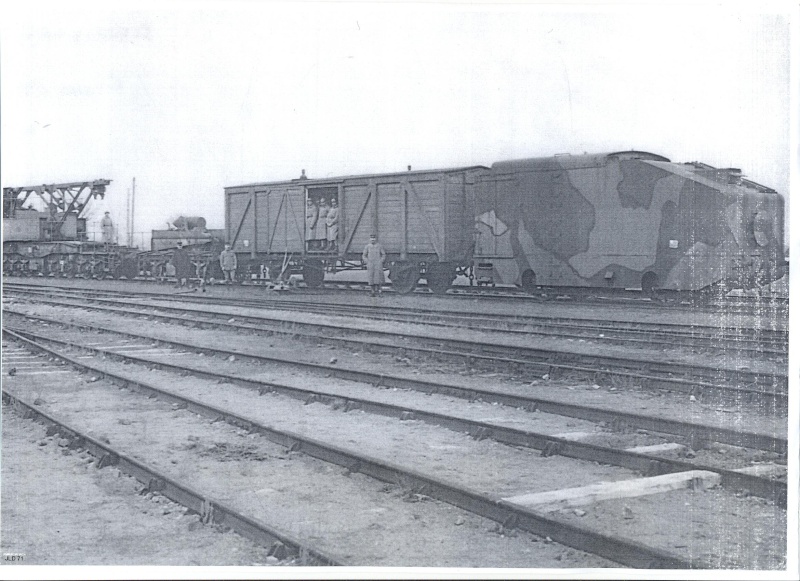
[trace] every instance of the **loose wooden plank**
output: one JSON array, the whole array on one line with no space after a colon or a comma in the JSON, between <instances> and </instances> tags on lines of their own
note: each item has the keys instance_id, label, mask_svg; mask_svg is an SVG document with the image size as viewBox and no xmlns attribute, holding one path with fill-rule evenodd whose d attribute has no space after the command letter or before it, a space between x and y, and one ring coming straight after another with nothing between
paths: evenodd
<instances>
[{"instance_id":1,"label":"loose wooden plank","mask_svg":"<svg viewBox=\"0 0 800 581\"><path fill-rule=\"evenodd\" d=\"M671 442L669 443L665 443L653 445L628 448L626 451L631 452L645 454L654 454L661 453L684 450L687 447L678 443Z\"/></svg>"},{"instance_id":2,"label":"loose wooden plank","mask_svg":"<svg viewBox=\"0 0 800 581\"><path fill-rule=\"evenodd\" d=\"M578 431L576 432L569 432L554 434L553 437L574 441L578 441L586 439L597 434L594 433Z\"/></svg>"},{"instance_id":3,"label":"loose wooden plank","mask_svg":"<svg viewBox=\"0 0 800 581\"><path fill-rule=\"evenodd\" d=\"M721 479L721 475L709 471L693 470L684 472L613 482L606 482L580 487L520 495L503 499L504 501L531 508L541 512L552 512L560 509L585 505L604 500L635 497L666 492L700 485L705 488L718 485Z\"/></svg>"},{"instance_id":4,"label":"loose wooden plank","mask_svg":"<svg viewBox=\"0 0 800 581\"><path fill-rule=\"evenodd\" d=\"M766 477L773 476L781 476L787 474L787 467L782 465L771 463L765 463L763 464L757 464L747 467L734 470L736 472L756 476Z\"/></svg>"}]
</instances>

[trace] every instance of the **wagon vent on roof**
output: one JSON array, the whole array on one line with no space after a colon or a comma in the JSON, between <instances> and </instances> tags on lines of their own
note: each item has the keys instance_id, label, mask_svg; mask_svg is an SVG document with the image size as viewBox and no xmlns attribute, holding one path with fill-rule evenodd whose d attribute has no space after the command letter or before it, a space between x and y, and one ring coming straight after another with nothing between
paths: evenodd
<instances>
[{"instance_id":1,"label":"wagon vent on roof","mask_svg":"<svg viewBox=\"0 0 800 581\"><path fill-rule=\"evenodd\" d=\"M714 168L710 166L707 166L701 169L697 169L694 173L721 183L732 185L737 185L741 184L742 178L742 173L740 169L736 168Z\"/></svg>"}]
</instances>

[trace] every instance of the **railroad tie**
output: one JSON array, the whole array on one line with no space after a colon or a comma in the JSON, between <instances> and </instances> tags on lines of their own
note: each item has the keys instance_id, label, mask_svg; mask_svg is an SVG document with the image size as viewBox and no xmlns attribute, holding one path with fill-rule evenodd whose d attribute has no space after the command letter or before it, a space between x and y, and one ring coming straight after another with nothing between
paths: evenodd
<instances>
[{"instance_id":1,"label":"railroad tie","mask_svg":"<svg viewBox=\"0 0 800 581\"><path fill-rule=\"evenodd\" d=\"M501 500L542 512L554 512L564 508L571 508L611 499L630 498L688 488L698 490L719 485L721 481L720 473L698 470L689 471L614 482L605 482L579 487L526 494L505 498Z\"/></svg>"}]
</instances>

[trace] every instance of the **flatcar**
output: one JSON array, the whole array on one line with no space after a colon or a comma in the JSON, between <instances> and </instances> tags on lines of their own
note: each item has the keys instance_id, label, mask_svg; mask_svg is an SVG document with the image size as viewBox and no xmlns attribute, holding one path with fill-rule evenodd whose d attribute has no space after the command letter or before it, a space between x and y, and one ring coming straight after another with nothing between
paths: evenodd
<instances>
[{"instance_id":1,"label":"flatcar","mask_svg":"<svg viewBox=\"0 0 800 581\"><path fill-rule=\"evenodd\" d=\"M699 162L675 163L662 156L637 150L602 154L566 155L494 163L491 167L481 166L311 179L303 172L299 179L225 187L226 236L250 277L280 278L297 272L311 288L321 285L326 272L361 268L360 255L371 233L376 233L387 252L387 265L393 286L401 293L412 292L422 277L433 292L444 293L460 273L479 285L516 285L530 292L549 287L697 291L720 287L749 289L775 281L784 275L784 198L774 190L746 179L738 168L719 169ZM326 229L321 219L335 203L338 209L334 239L319 232Z\"/></svg>"}]
</instances>

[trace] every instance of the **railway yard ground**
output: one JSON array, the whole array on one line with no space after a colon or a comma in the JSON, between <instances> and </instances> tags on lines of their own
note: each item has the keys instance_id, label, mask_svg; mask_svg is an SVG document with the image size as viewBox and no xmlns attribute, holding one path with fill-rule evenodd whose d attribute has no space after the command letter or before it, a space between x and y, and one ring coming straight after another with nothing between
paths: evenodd
<instances>
[{"instance_id":1,"label":"railway yard ground","mask_svg":"<svg viewBox=\"0 0 800 581\"><path fill-rule=\"evenodd\" d=\"M22 565L225 565L254 567L329 566L567 569L645 568L784 572L792 561L787 516L789 439L788 316L785 302L751 301L745 308L666 306L638 300L606 303L413 293L372 298L363 290L291 288L282 293L255 286L212 286L191 292L149 282L6 278L3 286L2 553L22 558Z\"/></svg>"}]
</instances>

